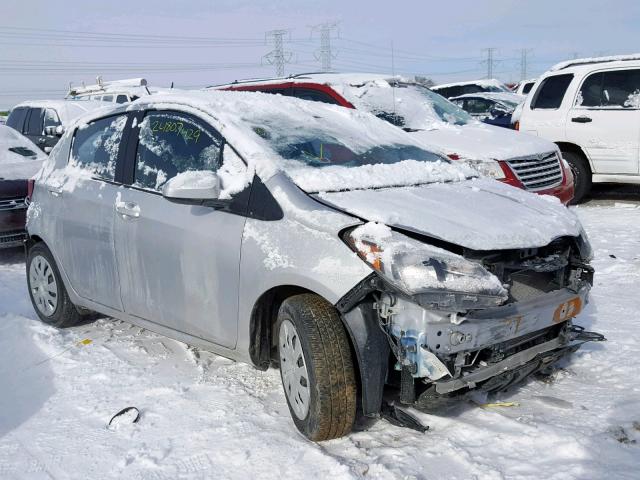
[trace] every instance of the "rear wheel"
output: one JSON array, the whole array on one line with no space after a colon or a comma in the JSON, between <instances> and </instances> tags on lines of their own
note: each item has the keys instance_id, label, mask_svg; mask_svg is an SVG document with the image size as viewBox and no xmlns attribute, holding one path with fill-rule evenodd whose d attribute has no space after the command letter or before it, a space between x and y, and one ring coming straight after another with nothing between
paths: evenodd
<instances>
[{"instance_id":1,"label":"rear wheel","mask_svg":"<svg viewBox=\"0 0 640 480\"><path fill-rule=\"evenodd\" d=\"M38 243L29 250L26 263L28 289L33 306L39 318L45 323L59 327L66 327L74 325L79 322L81 316L74 304L70 300L56 264L50 251L43 243Z\"/></svg>"},{"instance_id":2,"label":"rear wheel","mask_svg":"<svg viewBox=\"0 0 640 480\"><path fill-rule=\"evenodd\" d=\"M301 433L311 440L316 441L328 440L346 435L352 430L356 412L356 384L354 367L347 335L338 313L332 305L325 300L313 294L303 294L291 297L284 301L279 311L276 331L282 383L291 415L296 426Z\"/></svg>"},{"instance_id":3,"label":"rear wheel","mask_svg":"<svg viewBox=\"0 0 640 480\"><path fill-rule=\"evenodd\" d=\"M568 162L574 177L574 197L570 204L579 204L584 198L590 192L592 184L592 175L587 160L583 155L574 152L564 151L562 154L563 158Z\"/></svg>"}]
</instances>

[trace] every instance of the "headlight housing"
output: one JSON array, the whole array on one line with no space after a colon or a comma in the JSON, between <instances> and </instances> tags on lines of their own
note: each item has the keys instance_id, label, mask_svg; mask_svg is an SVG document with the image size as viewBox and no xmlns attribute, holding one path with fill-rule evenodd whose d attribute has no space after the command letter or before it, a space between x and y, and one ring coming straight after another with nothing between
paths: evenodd
<instances>
[{"instance_id":1,"label":"headlight housing","mask_svg":"<svg viewBox=\"0 0 640 480\"><path fill-rule=\"evenodd\" d=\"M455 311L465 311L471 309L484 308L501 305L508 297L508 293L498 278L486 270L482 265L470 261L446 250L429 245L392 230L384 225L371 222L347 232L346 241L363 260L391 284L406 294L416 297L421 304L433 308Z\"/></svg>"},{"instance_id":2,"label":"headlight housing","mask_svg":"<svg viewBox=\"0 0 640 480\"><path fill-rule=\"evenodd\" d=\"M506 176L498 161L465 160L464 163L478 172L481 176L491 178L497 180L504 180Z\"/></svg>"}]
</instances>

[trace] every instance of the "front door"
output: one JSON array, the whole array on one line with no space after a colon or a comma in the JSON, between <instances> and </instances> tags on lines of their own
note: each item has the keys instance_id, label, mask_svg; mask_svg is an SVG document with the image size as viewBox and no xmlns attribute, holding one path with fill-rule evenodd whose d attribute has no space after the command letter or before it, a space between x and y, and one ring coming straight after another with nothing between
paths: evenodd
<instances>
[{"instance_id":1,"label":"front door","mask_svg":"<svg viewBox=\"0 0 640 480\"><path fill-rule=\"evenodd\" d=\"M625 69L623 70L610 70L591 74L583 82L572 107L568 112L566 123L566 137L568 141L582 146L591 160L594 173L607 174L638 174L640 155L640 69Z\"/></svg>"},{"instance_id":2,"label":"front door","mask_svg":"<svg viewBox=\"0 0 640 480\"><path fill-rule=\"evenodd\" d=\"M224 140L206 122L188 114L171 111L149 111L139 125L137 151L130 148L131 185L123 190L116 202L116 247L121 283L121 293L125 312L169 328L231 348L235 348L237 335L238 295L240 248L245 217L208 206L175 203L163 197L160 191L167 180L187 171L217 171L223 158Z\"/></svg>"}]
</instances>

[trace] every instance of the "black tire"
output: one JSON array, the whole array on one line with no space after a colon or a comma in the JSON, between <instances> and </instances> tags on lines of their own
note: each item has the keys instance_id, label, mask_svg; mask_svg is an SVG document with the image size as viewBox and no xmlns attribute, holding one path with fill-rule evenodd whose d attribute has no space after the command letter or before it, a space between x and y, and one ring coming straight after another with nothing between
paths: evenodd
<instances>
[{"instance_id":1,"label":"black tire","mask_svg":"<svg viewBox=\"0 0 640 480\"><path fill-rule=\"evenodd\" d=\"M576 152L564 151L562 154L563 158L568 162L574 177L574 197L570 204L578 204L589 194L592 184L592 174L586 158L582 155Z\"/></svg>"},{"instance_id":2,"label":"black tire","mask_svg":"<svg viewBox=\"0 0 640 480\"><path fill-rule=\"evenodd\" d=\"M82 318L82 317L75 305L71 302L54 259L50 251L44 243L40 242L30 248L27 255L26 267L27 279L29 294L33 307L41 321L50 325L62 328L69 327L77 324ZM56 303L55 307L49 315L43 312L34 297L38 285L32 285L31 267L34 262L38 261L39 257L44 258L50 267L46 274L50 285L53 278L55 281L55 292Z\"/></svg>"},{"instance_id":3,"label":"black tire","mask_svg":"<svg viewBox=\"0 0 640 480\"><path fill-rule=\"evenodd\" d=\"M329 302L314 294L302 294L291 297L284 301L280 308L275 332L279 355L281 376L291 416L298 430L311 441L320 441L332 439L346 435L352 430L356 413L357 387L354 366L347 334L337 311ZM293 408L285 386L283 350L286 348L281 340L280 333L283 323L288 321L294 326L300 342L309 379L310 395L307 412L305 418L299 418Z\"/></svg>"}]
</instances>

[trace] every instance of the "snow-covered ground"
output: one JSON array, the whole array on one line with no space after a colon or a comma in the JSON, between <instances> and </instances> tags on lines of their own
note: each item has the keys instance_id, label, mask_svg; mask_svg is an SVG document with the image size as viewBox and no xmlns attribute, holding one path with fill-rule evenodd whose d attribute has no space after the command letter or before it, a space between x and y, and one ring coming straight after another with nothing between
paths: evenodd
<instances>
[{"instance_id":1,"label":"snow-covered ground","mask_svg":"<svg viewBox=\"0 0 640 480\"><path fill-rule=\"evenodd\" d=\"M596 278L591 303L577 323L606 335L608 343L586 345L548 381L534 380L489 401L518 402L516 407L481 408L466 402L439 415L416 414L432 428L425 434L392 426L383 420L345 438L319 444L310 443L297 434L287 410L277 371L261 372L109 318L61 331L38 323L27 296L21 252L0 252L0 479L151 479L342 478L553 479L637 479L640 468L640 385L639 381L640 335L640 196L632 194L632 201L600 199L576 209L589 234L596 253ZM141 412L140 422L106 429L110 417L126 406L136 406Z\"/></svg>"}]
</instances>

